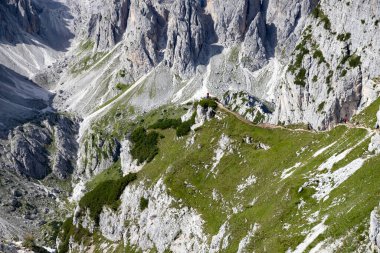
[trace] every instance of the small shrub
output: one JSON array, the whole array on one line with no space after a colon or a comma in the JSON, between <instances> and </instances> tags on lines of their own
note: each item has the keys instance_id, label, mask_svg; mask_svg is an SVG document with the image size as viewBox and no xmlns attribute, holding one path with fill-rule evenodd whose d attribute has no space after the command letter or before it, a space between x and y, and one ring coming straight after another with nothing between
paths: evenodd
<instances>
[{"instance_id":1,"label":"small shrub","mask_svg":"<svg viewBox=\"0 0 380 253\"><path fill-rule=\"evenodd\" d=\"M295 62L290 65L289 67L289 71L293 74L299 69L301 68L304 57L311 52L305 47L307 42L307 41L304 36L304 40L301 43L296 46L296 49L298 52L296 56Z\"/></svg>"},{"instance_id":2,"label":"small shrub","mask_svg":"<svg viewBox=\"0 0 380 253\"><path fill-rule=\"evenodd\" d=\"M325 59L323 54L321 50L317 49L319 50L315 50L313 56L313 58L318 59L319 59L318 63L320 64L326 61L325 60Z\"/></svg>"},{"instance_id":3,"label":"small shrub","mask_svg":"<svg viewBox=\"0 0 380 253\"><path fill-rule=\"evenodd\" d=\"M99 216L104 206L109 206L115 209L117 208L119 203L118 201L120 197L126 186L137 178L137 174L129 174L124 177L117 180L108 180L101 183L94 188L94 189L83 196L78 205L83 209L89 209L90 213L90 217L94 220L96 224L99 224Z\"/></svg>"},{"instance_id":4,"label":"small shrub","mask_svg":"<svg viewBox=\"0 0 380 253\"><path fill-rule=\"evenodd\" d=\"M327 77L326 78L326 82L329 86L331 83L334 72L331 70L330 70Z\"/></svg>"},{"instance_id":5,"label":"small shrub","mask_svg":"<svg viewBox=\"0 0 380 253\"><path fill-rule=\"evenodd\" d=\"M143 197L141 197L140 200L140 209L141 211L145 210L148 206L149 202L149 200Z\"/></svg>"},{"instance_id":6,"label":"small shrub","mask_svg":"<svg viewBox=\"0 0 380 253\"><path fill-rule=\"evenodd\" d=\"M319 104L318 108L318 112L320 112L324 109L325 103L326 102L323 102Z\"/></svg>"},{"instance_id":7,"label":"small shrub","mask_svg":"<svg viewBox=\"0 0 380 253\"><path fill-rule=\"evenodd\" d=\"M116 85L116 89L120 90L121 91L126 91L127 90L129 86L126 84L121 83L117 83Z\"/></svg>"},{"instance_id":8,"label":"small shrub","mask_svg":"<svg viewBox=\"0 0 380 253\"><path fill-rule=\"evenodd\" d=\"M349 40L351 37L351 33L347 33L343 34L339 34L337 37L338 40L343 42Z\"/></svg>"},{"instance_id":9,"label":"small shrub","mask_svg":"<svg viewBox=\"0 0 380 253\"><path fill-rule=\"evenodd\" d=\"M191 130L192 123L191 125L190 121L185 121L187 122L183 122L176 130L176 135L179 137L186 136Z\"/></svg>"},{"instance_id":10,"label":"small shrub","mask_svg":"<svg viewBox=\"0 0 380 253\"><path fill-rule=\"evenodd\" d=\"M32 249L36 246L34 238L32 235L27 235L24 239L23 243L23 247L30 249Z\"/></svg>"},{"instance_id":11,"label":"small shrub","mask_svg":"<svg viewBox=\"0 0 380 253\"><path fill-rule=\"evenodd\" d=\"M355 55L353 55L348 59L349 65L350 67L355 68L361 64L361 56L358 56L354 54Z\"/></svg>"},{"instance_id":12,"label":"small shrub","mask_svg":"<svg viewBox=\"0 0 380 253\"><path fill-rule=\"evenodd\" d=\"M211 99L204 98L200 100L198 104L204 108L204 109L211 108L214 110L217 108L217 104L215 100ZM196 102L195 107L197 104Z\"/></svg>"}]
</instances>

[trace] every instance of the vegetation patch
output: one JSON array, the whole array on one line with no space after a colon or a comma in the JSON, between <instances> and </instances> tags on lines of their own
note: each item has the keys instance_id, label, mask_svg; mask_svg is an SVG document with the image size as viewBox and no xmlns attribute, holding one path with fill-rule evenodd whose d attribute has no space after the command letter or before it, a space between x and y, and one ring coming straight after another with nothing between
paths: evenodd
<instances>
[{"instance_id":1,"label":"vegetation patch","mask_svg":"<svg viewBox=\"0 0 380 253\"><path fill-rule=\"evenodd\" d=\"M67 219L66 219L61 228L61 236L60 234L61 243L58 247L58 252L60 253L64 253L69 252L69 246L70 238L72 237L75 242L80 242L86 239L91 237L91 233L80 225L78 225L78 227L74 226L72 223L73 218L71 217Z\"/></svg>"},{"instance_id":2,"label":"vegetation patch","mask_svg":"<svg viewBox=\"0 0 380 253\"><path fill-rule=\"evenodd\" d=\"M129 174L122 178L115 180L110 180L104 181L98 184L94 189L83 196L78 205L83 209L88 209L90 212L90 217L94 220L96 224L99 224L99 216L104 206L108 206L116 210L119 206L120 202L119 199L126 186L137 178L137 174Z\"/></svg>"},{"instance_id":3,"label":"vegetation patch","mask_svg":"<svg viewBox=\"0 0 380 253\"><path fill-rule=\"evenodd\" d=\"M323 26L326 30L330 30L331 28L331 23L328 17L323 11L320 6L319 4L317 7L313 9L312 14L315 19L319 19L322 24L323 22Z\"/></svg>"},{"instance_id":4,"label":"vegetation patch","mask_svg":"<svg viewBox=\"0 0 380 253\"><path fill-rule=\"evenodd\" d=\"M176 130L176 134L178 138L179 137L186 136L191 130L191 126L195 124L195 119L196 113L193 113L192 117L189 120L182 122L181 119L159 119L157 122L150 126L150 128L155 129L159 129L163 130L171 128Z\"/></svg>"},{"instance_id":5,"label":"vegetation patch","mask_svg":"<svg viewBox=\"0 0 380 253\"><path fill-rule=\"evenodd\" d=\"M349 64L350 67L354 68L358 67L361 63L361 56L355 55L356 54L352 55L348 60Z\"/></svg>"},{"instance_id":6,"label":"vegetation patch","mask_svg":"<svg viewBox=\"0 0 380 253\"><path fill-rule=\"evenodd\" d=\"M155 123L148 128L155 129L159 129L163 130L171 128L176 129L182 124L182 123L181 119L175 119L163 118L165 119L160 119Z\"/></svg>"},{"instance_id":7,"label":"vegetation patch","mask_svg":"<svg viewBox=\"0 0 380 253\"><path fill-rule=\"evenodd\" d=\"M107 53L105 52L97 52L97 53L90 55L88 55L83 58L78 62L71 68L71 72L75 74L80 73L91 68L93 66L97 64Z\"/></svg>"},{"instance_id":8,"label":"vegetation patch","mask_svg":"<svg viewBox=\"0 0 380 253\"><path fill-rule=\"evenodd\" d=\"M325 102L323 102L319 104L318 108L318 112L322 112L323 108L324 110Z\"/></svg>"},{"instance_id":9,"label":"vegetation patch","mask_svg":"<svg viewBox=\"0 0 380 253\"><path fill-rule=\"evenodd\" d=\"M196 113L194 113L191 118L191 119L188 120L183 122L177 127L176 132L177 137L179 137L186 136L191 130L191 126L195 124L195 119Z\"/></svg>"},{"instance_id":10,"label":"vegetation patch","mask_svg":"<svg viewBox=\"0 0 380 253\"><path fill-rule=\"evenodd\" d=\"M323 54L321 50L318 49L314 51L313 56L314 59L318 59L318 62L319 64L324 63L326 62Z\"/></svg>"},{"instance_id":11,"label":"vegetation patch","mask_svg":"<svg viewBox=\"0 0 380 253\"><path fill-rule=\"evenodd\" d=\"M50 251L48 251L42 247L38 246L35 241L33 236L31 235L27 235L24 240L22 245L26 248L32 251L32 252L39 253L47 253Z\"/></svg>"},{"instance_id":12,"label":"vegetation patch","mask_svg":"<svg viewBox=\"0 0 380 253\"><path fill-rule=\"evenodd\" d=\"M123 92L127 90L131 85L126 84L122 83L121 84L120 82L116 84L116 89L117 89Z\"/></svg>"},{"instance_id":13,"label":"vegetation patch","mask_svg":"<svg viewBox=\"0 0 380 253\"><path fill-rule=\"evenodd\" d=\"M351 33L341 33L343 34L339 34L337 37L338 40L344 42L350 39L351 37Z\"/></svg>"},{"instance_id":14,"label":"vegetation patch","mask_svg":"<svg viewBox=\"0 0 380 253\"><path fill-rule=\"evenodd\" d=\"M229 62L233 63L237 63L239 59L240 46L236 46L231 49L231 50L228 58Z\"/></svg>"},{"instance_id":15,"label":"vegetation patch","mask_svg":"<svg viewBox=\"0 0 380 253\"><path fill-rule=\"evenodd\" d=\"M80 43L80 50L84 51L91 50L92 50L95 44L93 41L89 40L85 41L84 41Z\"/></svg>"},{"instance_id":16,"label":"vegetation patch","mask_svg":"<svg viewBox=\"0 0 380 253\"><path fill-rule=\"evenodd\" d=\"M140 200L140 210L142 211L144 210L148 207L149 201L150 200L143 197L141 197Z\"/></svg>"},{"instance_id":17,"label":"vegetation patch","mask_svg":"<svg viewBox=\"0 0 380 253\"><path fill-rule=\"evenodd\" d=\"M197 103L194 104L195 108L198 104L199 105L205 109L209 108L213 108L211 109L216 110L217 106L217 104L215 100L214 99L204 98L202 99Z\"/></svg>"},{"instance_id":18,"label":"vegetation patch","mask_svg":"<svg viewBox=\"0 0 380 253\"><path fill-rule=\"evenodd\" d=\"M123 176L121 168L121 163L120 159L112 165L110 167L94 177L93 177L91 181L90 181L86 184L86 188L90 190L93 190L96 186L105 181L116 180L122 178Z\"/></svg>"},{"instance_id":19,"label":"vegetation patch","mask_svg":"<svg viewBox=\"0 0 380 253\"><path fill-rule=\"evenodd\" d=\"M131 140L133 144L133 149L132 147L131 153L134 159L137 159L138 163L141 164L145 162L149 162L153 160L153 159L158 153L158 147L157 147L159 135L157 132L153 131L147 133L146 129L142 127L138 127L132 132L131 136Z\"/></svg>"},{"instance_id":20,"label":"vegetation patch","mask_svg":"<svg viewBox=\"0 0 380 253\"><path fill-rule=\"evenodd\" d=\"M297 85L299 85L303 87L306 85L306 70L305 68L301 68L295 78L295 82L293 82Z\"/></svg>"}]
</instances>

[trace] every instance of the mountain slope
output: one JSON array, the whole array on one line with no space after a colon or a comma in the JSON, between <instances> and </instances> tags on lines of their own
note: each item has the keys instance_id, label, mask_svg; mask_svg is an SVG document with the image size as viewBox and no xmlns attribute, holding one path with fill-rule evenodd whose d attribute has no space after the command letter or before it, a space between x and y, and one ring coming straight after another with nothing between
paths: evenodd
<instances>
[{"instance_id":1,"label":"mountain slope","mask_svg":"<svg viewBox=\"0 0 380 253\"><path fill-rule=\"evenodd\" d=\"M122 193L120 207L110 204L103 207L97 222L91 221L91 213L81 201L75 212L74 220L67 220L86 230L88 247L98 247L105 242L110 251L127 247L133 251L143 250L205 252L236 252L257 251L283 252L288 250L299 252L307 250L335 252L357 250L366 252L370 248L369 229L369 214L379 203L376 170L378 163L378 132L368 127L366 118L376 118L370 109L357 116L353 125L341 125L328 132L315 132L299 129L264 128L248 125L231 114L218 111L215 118L205 122L199 129L182 138L176 138L174 130L157 130L163 137L158 144L159 152L153 160L139 167L132 161L129 137L124 141L126 131L137 127L133 125L117 125L126 115L120 116L115 122L105 119L93 126L91 134L93 139L102 138L113 131L122 143L121 160L86 183L87 190L92 190L107 180L115 180L131 172L137 172L137 179L129 184ZM182 107L165 107L134 121L147 127L160 118L174 118L183 111ZM79 251L80 240L70 244L71 251ZM87 143L87 153L95 145ZM103 237L92 237L92 233L101 233ZM66 236L75 236L75 232L69 232ZM106 123L108 127L104 128L101 122ZM372 107L378 107L378 101Z\"/></svg>"},{"instance_id":2,"label":"mountain slope","mask_svg":"<svg viewBox=\"0 0 380 253\"><path fill-rule=\"evenodd\" d=\"M18 245L17 241L25 240L32 244L29 232L39 245L56 246L59 252L286 252L366 252L379 247L378 180L376 170L378 166L379 132L373 128L379 124L379 72L378 66L380 8L375 0L352 1L298 0L291 1L253 0L222 1L216 0L109 1L91 0L5 0L0 3L0 199L0 251Z\"/></svg>"}]
</instances>

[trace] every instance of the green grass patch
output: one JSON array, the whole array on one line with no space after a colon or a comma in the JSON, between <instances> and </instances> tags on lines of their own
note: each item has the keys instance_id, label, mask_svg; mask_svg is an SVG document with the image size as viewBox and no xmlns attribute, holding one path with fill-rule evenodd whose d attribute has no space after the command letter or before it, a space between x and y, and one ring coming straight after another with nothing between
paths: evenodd
<instances>
[{"instance_id":1,"label":"green grass patch","mask_svg":"<svg viewBox=\"0 0 380 253\"><path fill-rule=\"evenodd\" d=\"M118 89L120 91L124 92L130 87L132 86L127 84L121 83L117 83L116 85L116 89Z\"/></svg>"},{"instance_id":2,"label":"green grass patch","mask_svg":"<svg viewBox=\"0 0 380 253\"><path fill-rule=\"evenodd\" d=\"M376 115L377 113L380 109L380 99L377 99L370 105L357 115L353 116L352 121L361 125L363 125L369 128L375 128L376 123L377 121L377 117Z\"/></svg>"},{"instance_id":3,"label":"green grass patch","mask_svg":"<svg viewBox=\"0 0 380 253\"><path fill-rule=\"evenodd\" d=\"M119 159L118 161L111 166L107 169L92 178L92 180L87 183L86 186L88 190L92 190L97 186L102 183L106 181L112 181L120 179L123 176L121 168L121 163Z\"/></svg>"},{"instance_id":4,"label":"green grass patch","mask_svg":"<svg viewBox=\"0 0 380 253\"><path fill-rule=\"evenodd\" d=\"M164 119L159 119L156 123L152 124L149 128L154 129L159 129L163 130L171 128L176 129L179 125L183 124L182 123L181 119L170 119L166 118Z\"/></svg>"}]
</instances>

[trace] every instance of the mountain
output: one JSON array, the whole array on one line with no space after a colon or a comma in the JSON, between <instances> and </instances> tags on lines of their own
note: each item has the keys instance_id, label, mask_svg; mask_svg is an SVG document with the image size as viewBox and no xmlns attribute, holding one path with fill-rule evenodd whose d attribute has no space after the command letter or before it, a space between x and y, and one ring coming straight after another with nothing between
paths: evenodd
<instances>
[{"instance_id":1,"label":"mountain","mask_svg":"<svg viewBox=\"0 0 380 253\"><path fill-rule=\"evenodd\" d=\"M258 0L221 1L217 0L109 0L5 0L0 3L0 232L0 251L56 249L60 252L344 252L379 251L379 189L377 175L380 135L375 128L379 125L380 41L380 11L378 1Z\"/></svg>"}]
</instances>

